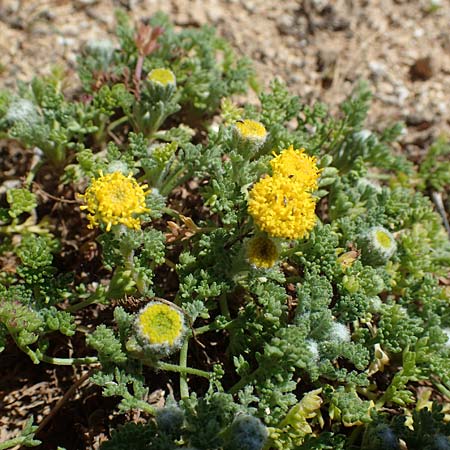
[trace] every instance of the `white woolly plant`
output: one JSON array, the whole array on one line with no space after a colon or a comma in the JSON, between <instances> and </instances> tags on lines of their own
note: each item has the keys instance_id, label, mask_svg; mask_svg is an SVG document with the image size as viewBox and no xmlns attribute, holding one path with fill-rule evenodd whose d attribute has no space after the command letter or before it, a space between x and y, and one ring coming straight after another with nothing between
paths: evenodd
<instances>
[{"instance_id":1,"label":"white woolly plant","mask_svg":"<svg viewBox=\"0 0 450 450\"><path fill-rule=\"evenodd\" d=\"M234 420L226 432L226 443L223 448L226 450L261 450L264 446L268 437L268 430L258 418L245 414L235 416Z\"/></svg>"},{"instance_id":2,"label":"white woolly plant","mask_svg":"<svg viewBox=\"0 0 450 450\"><path fill-rule=\"evenodd\" d=\"M33 102L27 99L21 98L14 100L10 103L7 111L5 117L6 121L13 124L17 122L34 123L38 121L39 115L36 107Z\"/></svg>"}]
</instances>

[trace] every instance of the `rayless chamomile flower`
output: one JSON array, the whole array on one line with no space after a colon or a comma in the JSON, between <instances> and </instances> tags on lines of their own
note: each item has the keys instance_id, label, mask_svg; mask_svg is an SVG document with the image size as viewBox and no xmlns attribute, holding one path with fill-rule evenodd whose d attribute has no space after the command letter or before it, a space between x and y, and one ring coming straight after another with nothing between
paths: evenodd
<instances>
[{"instance_id":1,"label":"rayless chamomile flower","mask_svg":"<svg viewBox=\"0 0 450 450\"><path fill-rule=\"evenodd\" d=\"M104 175L100 171L100 177L92 180L91 184L88 188L85 193L79 196L86 204L79 207L82 210L87 210L89 223L88 228L92 228L98 226L102 223L106 225L106 231L110 231L112 226L121 224L134 229L140 229L140 219L134 216L150 211L146 206L145 199L149 192L146 185L140 186L130 173L127 177L120 172L115 172Z\"/></svg>"},{"instance_id":2,"label":"rayless chamomile flower","mask_svg":"<svg viewBox=\"0 0 450 450\"><path fill-rule=\"evenodd\" d=\"M147 79L151 82L156 83L165 87L168 86L176 86L176 78L174 74L171 70L164 68L155 68L148 74Z\"/></svg>"},{"instance_id":3,"label":"rayless chamomile flower","mask_svg":"<svg viewBox=\"0 0 450 450\"><path fill-rule=\"evenodd\" d=\"M234 126L235 131L237 135L241 141L254 143L258 146L262 145L265 141L267 136L267 132L263 124L257 121L249 119L245 119L236 122Z\"/></svg>"},{"instance_id":4,"label":"rayless chamomile flower","mask_svg":"<svg viewBox=\"0 0 450 450\"><path fill-rule=\"evenodd\" d=\"M315 157L307 155L303 149L297 150L291 145L290 147L284 150L278 155L270 161L272 169L274 175L282 175L296 181L304 190L312 192L318 188L318 181L321 171L317 166L317 160Z\"/></svg>"},{"instance_id":5,"label":"rayless chamomile flower","mask_svg":"<svg viewBox=\"0 0 450 450\"><path fill-rule=\"evenodd\" d=\"M277 244L274 240L263 234L260 234L250 239L247 243L246 250L248 261L256 268L268 269L275 265L279 258L279 249Z\"/></svg>"},{"instance_id":6,"label":"rayless chamomile flower","mask_svg":"<svg viewBox=\"0 0 450 450\"><path fill-rule=\"evenodd\" d=\"M176 351L181 347L186 330L185 319L183 313L176 307L160 301L152 301L141 310L136 319L135 325L137 332L137 338L139 343L143 349L155 354L166 356Z\"/></svg>"},{"instance_id":7,"label":"rayless chamomile flower","mask_svg":"<svg viewBox=\"0 0 450 450\"><path fill-rule=\"evenodd\" d=\"M361 251L361 258L363 263L371 265L384 265L393 255L397 248L394 236L386 229L380 226L376 226L371 228L366 232L361 235L358 239L358 245Z\"/></svg>"},{"instance_id":8,"label":"rayless chamomile flower","mask_svg":"<svg viewBox=\"0 0 450 450\"><path fill-rule=\"evenodd\" d=\"M316 221L315 208L316 200L309 192L305 191L302 185L291 178L280 175L275 175L263 178L255 184L249 194L248 210L259 229L274 237L279 237L293 239L299 239L308 235L315 225Z\"/></svg>"}]
</instances>

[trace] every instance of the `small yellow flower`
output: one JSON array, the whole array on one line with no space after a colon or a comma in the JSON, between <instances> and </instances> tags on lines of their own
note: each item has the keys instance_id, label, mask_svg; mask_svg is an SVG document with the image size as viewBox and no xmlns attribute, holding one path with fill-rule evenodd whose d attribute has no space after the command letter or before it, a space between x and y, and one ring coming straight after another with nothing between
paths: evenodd
<instances>
[{"instance_id":1,"label":"small yellow flower","mask_svg":"<svg viewBox=\"0 0 450 450\"><path fill-rule=\"evenodd\" d=\"M301 183L296 182L295 180L281 175L275 175L270 177L266 177L258 181L251 190L249 196L248 209L258 227L263 231L267 232L270 236L294 239L302 238L308 235L316 223L315 207L316 201L310 193L305 191Z\"/></svg>"},{"instance_id":2,"label":"small yellow flower","mask_svg":"<svg viewBox=\"0 0 450 450\"><path fill-rule=\"evenodd\" d=\"M145 190L148 186L144 185L140 186L131 174L127 177L120 172L115 172L104 175L101 171L99 179L93 179L85 194L79 196L86 204L80 207L81 210L88 210L88 217L89 223L88 228L92 228L98 226L102 223L106 224L106 231L110 231L112 225L122 224L130 228L140 229L140 220L133 215L151 211L146 207L145 198L150 192Z\"/></svg>"},{"instance_id":3,"label":"small yellow flower","mask_svg":"<svg viewBox=\"0 0 450 450\"><path fill-rule=\"evenodd\" d=\"M147 78L150 81L161 84L163 86L171 85L174 86L176 85L176 78L174 74L171 70L164 68L153 69L148 75Z\"/></svg>"},{"instance_id":4,"label":"small yellow flower","mask_svg":"<svg viewBox=\"0 0 450 450\"><path fill-rule=\"evenodd\" d=\"M264 269L272 267L277 261L279 257L279 253L278 248L276 244L273 240L268 237L264 235L259 235L250 239L247 244L247 258L251 264L258 268L264 268Z\"/></svg>"},{"instance_id":5,"label":"small yellow flower","mask_svg":"<svg viewBox=\"0 0 450 450\"><path fill-rule=\"evenodd\" d=\"M270 163L274 174L282 175L291 178L301 184L302 188L309 191L313 191L317 189L318 185L318 180L321 170L316 166L317 159L304 153L304 149L295 150L292 145L287 149L283 150L279 155L272 159Z\"/></svg>"},{"instance_id":6,"label":"small yellow flower","mask_svg":"<svg viewBox=\"0 0 450 450\"><path fill-rule=\"evenodd\" d=\"M239 137L245 141L250 141L254 142L258 144L262 144L265 140L267 135L267 131L262 123L249 119L245 119L235 123L235 128Z\"/></svg>"},{"instance_id":7,"label":"small yellow flower","mask_svg":"<svg viewBox=\"0 0 450 450\"><path fill-rule=\"evenodd\" d=\"M387 230L380 227L374 227L372 232L374 241L384 250L390 254L395 251L395 241L391 233Z\"/></svg>"},{"instance_id":8,"label":"small yellow flower","mask_svg":"<svg viewBox=\"0 0 450 450\"><path fill-rule=\"evenodd\" d=\"M168 304L157 302L150 302L145 308L141 310L137 318L137 324L141 337L149 344L155 346L174 346L182 337L184 333L184 318L181 312Z\"/></svg>"}]
</instances>

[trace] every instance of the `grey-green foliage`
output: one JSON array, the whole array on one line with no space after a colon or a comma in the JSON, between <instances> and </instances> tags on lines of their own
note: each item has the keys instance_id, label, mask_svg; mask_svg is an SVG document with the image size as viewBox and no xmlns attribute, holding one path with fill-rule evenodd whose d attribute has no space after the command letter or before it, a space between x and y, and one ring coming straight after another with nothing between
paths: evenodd
<instances>
[{"instance_id":1,"label":"grey-green foliage","mask_svg":"<svg viewBox=\"0 0 450 450\"><path fill-rule=\"evenodd\" d=\"M101 450L128 450L132 444L134 450L147 450L151 448L149 443L152 442L157 444L159 439L155 434L155 427L150 424L137 424L132 422L128 422L116 430L115 429L112 433L111 439L101 444ZM165 449L171 450L174 447L166 446L168 447L154 446L154 448Z\"/></svg>"},{"instance_id":2,"label":"grey-green foliage","mask_svg":"<svg viewBox=\"0 0 450 450\"><path fill-rule=\"evenodd\" d=\"M21 188L17 189L11 189L7 191L6 197L9 204L10 205L8 213L12 218L16 218L21 214L25 212L30 212L37 206L37 202L35 194L26 189Z\"/></svg>"},{"instance_id":3,"label":"grey-green foliage","mask_svg":"<svg viewBox=\"0 0 450 450\"><path fill-rule=\"evenodd\" d=\"M394 417L389 420L389 416L380 414L374 415L374 422L367 427L364 433L361 446L361 450L397 450L403 447L401 441L411 450L442 450L450 448L450 442L449 438L450 432L449 425L443 421L442 407L434 403L431 411L427 408L412 412L412 428L406 427L406 417L402 415Z\"/></svg>"},{"instance_id":4,"label":"grey-green foliage","mask_svg":"<svg viewBox=\"0 0 450 450\"><path fill-rule=\"evenodd\" d=\"M129 364L128 370L116 368L114 369L111 365L107 368L92 375L91 381L102 388L102 395L106 397L120 397L121 400L118 406L119 411L124 413L133 409L140 409L152 414L154 413L154 409L144 400L148 393L148 389L145 384L139 364L135 363Z\"/></svg>"},{"instance_id":5,"label":"grey-green foliage","mask_svg":"<svg viewBox=\"0 0 450 450\"><path fill-rule=\"evenodd\" d=\"M368 400L364 400L360 398L354 388L350 387L344 388L343 386L339 386L337 390L331 390L331 393L326 393L325 396L329 396L329 409L333 414L337 420L341 420L344 424L354 424L358 422L366 423L370 422L369 409L372 405Z\"/></svg>"},{"instance_id":6,"label":"grey-green foliage","mask_svg":"<svg viewBox=\"0 0 450 450\"><path fill-rule=\"evenodd\" d=\"M450 153L450 145L443 136L429 147L425 156L420 165L419 172L422 181L421 188L423 189L430 188L437 191L442 191L450 185L450 163L448 160L448 156Z\"/></svg>"},{"instance_id":7,"label":"grey-green foliage","mask_svg":"<svg viewBox=\"0 0 450 450\"><path fill-rule=\"evenodd\" d=\"M325 379L329 384L324 407L333 412L334 421L351 425L370 422L371 397L380 405L407 405L411 398L409 383L439 374L446 381L449 374L442 345L445 337L439 329L441 323L450 324L445 311L445 294L436 284L435 273L445 265L448 247L439 219L426 197L400 185L390 187L377 185L367 164L390 169L401 160L401 169L409 173L411 166L399 157L391 157L388 142L398 134L400 127L393 127L378 136L361 131L370 95L362 88L342 107L345 115L340 121L329 117L325 109L299 107L298 99L290 97L281 84L275 84L271 94L262 97L263 109L261 116L249 108L248 113L265 124L270 134L269 142L246 160L235 148L231 128L225 126L209 133L210 143L203 149L184 145L177 155L178 163L186 162L190 168L185 174L195 173L200 177L215 172L201 191L209 212L197 224L210 229L219 216L222 227L194 235L187 245L182 244L176 268L179 282L178 300L193 318L214 321L213 332L224 324L229 338L226 353L234 363L230 376L230 392L237 394L237 403L227 393L199 400L193 395L179 404L184 413L182 425L176 427L186 444L201 449L226 446L227 431L221 411L226 410L229 422L239 409L263 419L267 425L276 425L297 402L298 378L320 386ZM247 195L252 183L268 170L266 153L272 148L281 149L291 143L308 148L310 144L318 156L329 150L334 159L324 158L323 162L332 176L322 187L327 212L307 238L291 242L283 251L297 285L288 289L285 273L276 268L260 272L236 260L243 256L243 239L253 232L246 222ZM383 227L395 237L398 248L395 254L375 264L359 255L358 238L373 227ZM378 380L367 375L376 343L393 358L391 384L373 396L363 397L369 384ZM307 438L302 448L344 448L344 436L324 433L316 438ZM279 125L307 112L294 131ZM308 127L313 124L318 128L316 134L308 137ZM321 148L320 143L328 134L332 139ZM395 364L403 355L403 368L397 369ZM423 356L428 353L431 357L430 362ZM144 153L143 144L136 146ZM222 308L225 300L229 310Z\"/></svg>"},{"instance_id":8,"label":"grey-green foliage","mask_svg":"<svg viewBox=\"0 0 450 450\"><path fill-rule=\"evenodd\" d=\"M377 337L383 347L390 351L395 353L400 351L408 346L413 346L423 331L423 323L419 318L410 316L405 308L398 305L383 305L380 314L379 329Z\"/></svg>"},{"instance_id":9,"label":"grey-green foliage","mask_svg":"<svg viewBox=\"0 0 450 450\"><path fill-rule=\"evenodd\" d=\"M20 436L5 441L0 444L0 449L2 450L19 446L28 447L35 447L41 444L41 441L34 438L34 436L38 428L37 426L33 425L34 419L32 417L27 420L21 432Z\"/></svg>"},{"instance_id":10,"label":"grey-green foliage","mask_svg":"<svg viewBox=\"0 0 450 450\"><path fill-rule=\"evenodd\" d=\"M21 96L19 100L12 100L4 117L0 119L0 128L7 132L9 136L18 140L24 145L31 147L38 147L43 153L45 158L55 165L60 167L66 159L68 151L74 147L72 140L81 138L97 129L91 122L92 117L83 104L69 101L65 99L61 89L63 74L56 70L50 75L43 78L35 77L29 86L20 85Z\"/></svg>"},{"instance_id":11,"label":"grey-green foliage","mask_svg":"<svg viewBox=\"0 0 450 450\"><path fill-rule=\"evenodd\" d=\"M126 354L123 352L121 343L115 336L113 331L102 324L97 327L94 332L88 335L86 339L86 343L98 352L99 359L103 365L110 363L115 364L120 364L125 362L127 358Z\"/></svg>"},{"instance_id":12,"label":"grey-green foliage","mask_svg":"<svg viewBox=\"0 0 450 450\"><path fill-rule=\"evenodd\" d=\"M42 316L45 321L47 328L52 331L59 331L63 334L67 336L73 336L75 333L76 325L74 316L69 313L69 312L58 310L53 306L49 308L45 308L40 311Z\"/></svg>"},{"instance_id":13,"label":"grey-green foliage","mask_svg":"<svg viewBox=\"0 0 450 450\"><path fill-rule=\"evenodd\" d=\"M183 399L181 404L185 412L186 430L189 445L200 450L207 450L213 448L219 448L223 446L224 442L221 432L232 422L233 418L239 407L235 404L231 395L219 392L208 395L204 398L199 398L192 396L188 399Z\"/></svg>"},{"instance_id":14,"label":"grey-green foliage","mask_svg":"<svg viewBox=\"0 0 450 450\"><path fill-rule=\"evenodd\" d=\"M236 60L231 47L210 28L205 27L199 30L191 29L186 29L176 32L166 17L161 14L156 14L151 21L151 27L163 27L163 33L158 39L158 48L152 53L152 57L145 59L143 68L146 73L155 68L166 67L170 68L175 74L179 91L179 100L182 106L188 104L201 111L213 112L219 104L221 98L246 89L248 79L253 73L247 60ZM93 52L88 49L86 57L79 58L79 68L80 76L85 88L89 91L95 83L96 73L100 65L104 73L122 74L124 68L135 67L138 55L135 39L135 31L124 13L118 13L117 17L118 21L117 33L120 41L120 48L116 48L106 60L102 52ZM216 58L220 52L224 57L220 64Z\"/></svg>"},{"instance_id":15,"label":"grey-green foliage","mask_svg":"<svg viewBox=\"0 0 450 450\"><path fill-rule=\"evenodd\" d=\"M53 260L51 242L47 238L30 234L23 236L22 240L16 251L17 256L20 258L22 263L30 268L35 269L50 266Z\"/></svg>"},{"instance_id":16,"label":"grey-green foliage","mask_svg":"<svg viewBox=\"0 0 450 450\"><path fill-rule=\"evenodd\" d=\"M81 246L95 239L101 251L71 276L66 270L69 241L56 222L59 216L26 188L9 190L1 212L1 235L7 235L0 248L12 265L0 278L0 348L5 346L7 335L36 362L48 360L54 331L73 337L77 319L91 331L85 340L99 363L92 378L106 396L120 398L119 411L142 410L147 424L125 424L102 448L259 450L264 444L265 426L276 427L294 408L305 388L322 388L320 409L310 424L317 436L308 436L298 449L376 448L385 445L395 448L401 438L412 448L447 448L446 429L437 415L414 414L418 429L428 440L410 434L402 424L388 423L369 415L372 399L376 408L412 408L415 400L412 384L428 380L444 395L450 390L448 289L444 285L450 262L450 244L427 192L447 188L447 143L433 145L418 171L402 155L396 155L390 145L403 130L399 124L376 133L364 127L371 96L366 84L359 84L335 118L323 104L305 105L278 80L260 98L261 107L233 105L229 97L245 90L251 71L245 61L235 59L229 46L209 28L175 30L161 14L151 20L151 27L164 27L154 51L144 57L136 42L136 29L119 13L118 43L88 44L79 62L79 74L87 97L79 101L68 98L62 90L61 72L20 87L18 95L0 93L0 131L28 148L40 147L47 161L64 168L64 189L82 190L90 178L115 171L133 175L152 192L145 199L149 212L142 215L141 230L115 227L109 232L77 232ZM248 211L248 198L254 183L270 172L270 158L291 145L317 157L321 171L316 212L320 219L309 235L301 239L279 240L280 260L270 269L253 268L246 259L246 243L257 231ZM183 351L164 361L146 358L136 342L134 314L119 306L114 309L115 324L99 323L95 329L88 322L90 314L74 316L70 313L97 302L112 308L111 298L137 308L141 300L157 295L171 300L188 315L191 325ZM169 375L178 403L157 410L148 400L153 381L164 368L191 374L182 376L178 392L178 373ZM258 146L238 141L233 122L247 117L259 121L267 128L267 140ZM373 229L385 230L396 244L396 252L375 260L367 238ZM164 67L175 72L177 86L157 87L145 78L152 69ZM43 224L33 224L48 212L52 230L61 235L63 252ZM373 370L381 352L386 357L382 373ZM349 431L343 429L373 420L373 427ZM405 184L408 175L422 192ZM99 267L99 273L85 273L85 267ZM32 213L25 223L18 222L25 213Z\"/></svg>"},{"instance_id":17,"label":"grey-green foliage","mask_svg":"<svg viewBox=\"0 0 450 450\"><path fill-rule=\"evenodd\" d=\"M39 363L39 358L29 346L36 343L45 330L45 322L41 314L33 308L16 299L8 298L8 294L5 290L1 290L0 297L0 334L2 338L0 342L0 347L3 351L6 341L6 334L10 335L18 347L25 353L26 353L35 364Z\"/></svg>"}]
</instances>

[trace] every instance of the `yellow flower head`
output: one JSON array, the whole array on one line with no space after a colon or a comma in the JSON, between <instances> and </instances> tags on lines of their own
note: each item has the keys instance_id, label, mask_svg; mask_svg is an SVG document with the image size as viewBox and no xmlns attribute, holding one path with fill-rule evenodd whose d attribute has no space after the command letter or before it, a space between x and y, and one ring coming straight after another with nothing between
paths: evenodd
<instances>
[{"instance_id":1,"label":"yellow flower head","mask_svg":"<svg viewBox=\"0 0 450 450\"><path fill-rule=\"evenodd\" d=\"M249 119L245 119L235 123L235 129L238 135L242 140L247 141L251 141L258 144L262 144L265 140L267 135L267 131L262 123Z\"/></svg>"},{"instance_id":2,"label":"yellow flower head","mask_svg":"<svg viewBox=\"0 0 450 450\"><path fill-rule=\"evenodd\" d=\"M181 312L168 304L156 301L150 303L139 312L137 319L137 328L142 339L151 346L173 346L180 342L184 334L185 327L184 322L184 318Z\"/></svg>"},{"instance_id":3,"label":"yellow flower head","mask_svg":"<svg viewBox=\"0 0 450 450\"><path fill-rule=\"evenodd\" d=\"M317 159L304 153L304 149L294 150L292 145L287 149L283 150L279 155L272 159L270 163L274 174L282 175L293 179L299 183L305 190L312 191L316 190L318 186L318 180L321 170L316 166Z\"/></svg>"},{"instance_id":4,"label":"yellow flower head","mask_svg":"<svg viewBox=\"0 0 450 450\"><path fill-rule=\"evenodd\" d=\"M273 240L268 237L264 235L259 235L250 239L247 244L247 255L249 262L253 265L258 268L264 268L264 269L272 267L277 261L279 257L279 253L278 248L276 244Z\"/></svg>"},{"instance_id":5,"label":"yellow flower head","mask_svg":"<svg viewBox=\"0 0 450 450\"><path fill-rule=\"evenodd\" d=\"M249 193L248 209L258 227L263 231L274 237L280 237L292 239L298 239L307 236L316 223L315 208L316 201L310 193L305 191L301 183L296 182L295 180L281 175L275 175L270 177L266 177L258 181Z\"/></svg>"},{"instance_id":6,"label":"yellow flower head","mask_svg":"<svg viewBox=\"0 0 450 450\"><path fill-rule=\"evenodd\" d=\"M176 82L176 79L174 74L171 70L164 68L156 68L158 69L154 69L148 74L147 79L154 82L162 85L163 86L171 85L175 86Z\"/></svg>"},{"instance_id":7,"label":"yellow flower head","mask_svg":"<svg viewBox=\"0 0 450 450\"><path fill-rule=\"evenodd\" d=\"M394 239L391 233L387 230L381 227L374 227L371 231L372 236L374 241L378 247L382 248L382 249L390 254L394 252L396 244Z\"/></svg>"},{"instance_id":8,"label":"yellow flower head","mask_svg":"<svg viewBox=\"0 0 450 450\"><path fill-rule=\"evenodd\" d=\"M104 175L101 171L99 179L93 179L85 194L79 196L86 204L80 207L81 210L88 210L89 229L100 225L100 223L106 224L106 231L110 231L112 225L122 224L130 228L140 229L140 220L133 215L151 211L146 207L145 198L149 191L144 190L149 186L145 185L140 186L131 174L127 177L120 172L115 172Z\"/></svg>"}]
</instances>

